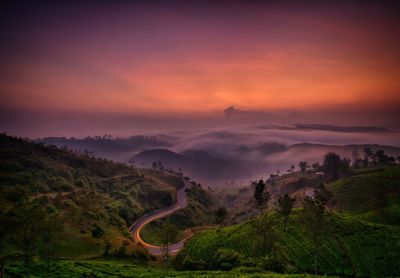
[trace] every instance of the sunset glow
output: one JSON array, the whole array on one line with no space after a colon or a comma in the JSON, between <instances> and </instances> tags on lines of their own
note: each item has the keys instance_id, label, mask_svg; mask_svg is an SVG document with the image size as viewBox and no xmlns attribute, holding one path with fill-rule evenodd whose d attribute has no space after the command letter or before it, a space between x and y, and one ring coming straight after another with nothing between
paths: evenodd
<instances>
[{"instance_id":1,"label":"sunset glow","mask_svg":"<svg viewBox=\"0 0 400 278\"><path fill-rule=\"evenodd\" d=\"M33 7L25 5L17 12L25 16L22 22L10 21L18 26L17 34L9 34L2 51L4 64L2 68L1 101L3 108L56 109L90 111L152 113L210 112L220 111L230 105L256 110L317 108L339 104L364 105L399 102L399 53L399 27L385 6L364 5L360 8L348 3L338 7L314 5L256 4L234 1L230 5L172 4L155 3L131 5L125 4L96 6L50 5L48 12L40 5ZM31 8L37 9L36 15L28 14ZM94 9L89 17L87 11Z\"/></svg>"}]
</instances>

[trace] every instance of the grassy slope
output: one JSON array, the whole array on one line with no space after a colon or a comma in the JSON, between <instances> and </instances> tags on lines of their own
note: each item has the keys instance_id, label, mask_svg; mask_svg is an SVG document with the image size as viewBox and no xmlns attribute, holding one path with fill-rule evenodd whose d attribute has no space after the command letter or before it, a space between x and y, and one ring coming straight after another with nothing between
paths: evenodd
<instances>
[{"instance_id":1,"label":"grassy slope","mask_svg":"<svg viewBox=\"0 0 400 278\"><path fill-rule=\"evenodd\" d=\"M394 165L381 168L358 170L355 176L342 179L328 185L329 189L333 191L332 209L337 210L343 214L332 214L329 227L325 234L320 264L321 272L339 275L343 273L350 274L354 272L358 275L386 275L399 274L400 265L397 261L397 256L400 252L400 229L399 225L400 185L400 165ZM188 266L194 262L211 264L213 258L208 254L215 254L219 248L227 248L238 252L244 257L257 257L257 246L261 243L251 222L259 220L252 220L241 224L224 228L220 231L208 231L196 234L178 258L183 267ZM313 270L311 240L302 226L301 210L297 209L291 220L290 230L284 234L281 223L274 228L278 238L276 249L292 270L300 272ZM376 210L375 197L385 195L384 214Z\"/></svg>"},{"instance_id":2,"label":"grassy slope","mask_svg":"<svg viewBox=\"0 0 400 278\"><path fill-rule=\"evenodd\" d=\"M60 238L58 246L58 253L60 257L77 258L84 258L100 256L103 252L104 243L107 239L113 246L115 250L125 243L127 249L130 253L136 249L127 230L127 224L131 224L136 218L149 211L171 205L175 198L175 188L183 185L182 179L174 173L161 173L150 170L142 170L105 160L77 154L50 146L46 146L6 136L0 134L0 209L4 211L11 210L14 204L25 198L38 201L48 210L57 211L65 218L65 232ZM106 233L99 238L92 237L92 232L97 225Z\"/></svg>"},{"instance_id":3,"label":"grassy slope","mask_svg":"<svg viewBox=\"0 0 400 278\"><path fill-rule=\"evenodd\" d=\"M255 274L236 271L177 271L156 267L148 267L140 265L136 265L129 261L118 261L89 260L85 261L60 261L53 265L49 273L42 264L36 264L33 268L31 277L66 277L70 278L89 277L166 277L204 277L202 278L211 277L229 278L242 277L249 277L260 278L264 277L277 278L281 278L292 277L296 278L309 277L318 277L311 275L285 275L269 273L259 273ZM23 277L23 272L20 264L15 263L8 266L6 272L17 277Z\"/></svg>"},{"instance_id":4,"label":"grassy slope","mask_svg":"<svg viewBox=\"0 0 400 278\"><path fill-rule=\"evenodd\" d=\"M393 165L380 168L370 169L361 169L357 171L355 176L339 180L327 186L333 193L332 207L341 212L349 213L358 218L370 221L381 223L396 225L400 225L400 165ZM384 211L379 211L379 199L382 199L382 195L384 199Z\"/></svg>"},{"instance_id":5,"label":"grassy slope","mask_svg":"<svg viewBox=\"0 0 400 278\"><path fill-rule=\"evenodd\" d=\"M369 223L346 216L332 215L330 227L325 234L323 241L319 265L320 272L332 275L352 274L354 270L357 275L375 276L384 274L389 275L400 274L395 272L400 269L400 262L396 259L400 251L400 227ZM257 220L253 220L218 230L207 231L196 234L189 242L177 259L183 268L194 262L202 262L208 266L212 266L213 256L221 248L233 250L240 253L243 259L252 258L257 262L260 252L261 239L257 234L252 222ZM277 237L275 251L283 258L291 271L298 272L313 272L313 257L311 239L303 227L300 210L296 210L293 216L287 233L285 233L282 224L275 225L274 231Z\"/></svg>"}]
</instances>

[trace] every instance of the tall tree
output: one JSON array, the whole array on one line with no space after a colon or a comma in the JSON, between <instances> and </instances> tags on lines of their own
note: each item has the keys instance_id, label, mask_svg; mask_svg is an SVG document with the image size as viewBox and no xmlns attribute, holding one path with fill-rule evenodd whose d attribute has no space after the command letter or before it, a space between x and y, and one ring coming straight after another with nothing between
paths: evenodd
<instances>
[{"instance_id":1,"label":"tall tree","mask_svg":"<svg viewBox=\"0 0 400 278\"><path fill-rule=\"evenodd\" d=\"M303 175L306 171L308 167L308 162L304 161L300 161L299 163L299 167L301 171L302 174L303 172Z\"/></svg>"},{"instance_id":2,"label":"tall tree","mask_svg":"<svg viewBox=\"0 0 400 278\"><path fill-rule=\"evenodd\" d=\"M274 225L272 218L267 214L266 214L256 219L252 223L257 233L261 238L261 242L256 247L256 252L261 251L261 255L264 256L266 255L268 251L271 252L273 247L273 244L275 236L273 229L273 223ZM257 247L261 246L261 249Z\"/></svg>"},{"instance_id":3,"label":"tall tree","mask_svg":"<svg viewBox=\"0 0 400 278\"><path fill-rule=\"evenodd\" d=\"M356 149L354 149L352 153L352 167L355 168L360 168L362 165L362 159L360 157L359 151Z\"/></svg>"},{"instance_id":4,"label":"tall tree","mask_svg":"<svg viewBox=\"0 0 400 278\"><path fill-rule=\"evenodd\" d=\"M339 155L333 152L328 152L324 157L324 165L323 163L325 173L333 180L335 180L339 178L339 170L341 166L341 159Z\"/></svg>"},{"instance_id":5,"label":"tall tree","mask_svg":"<svg viewBox=\"0 0 400 278\"><path fill-rule=\"evenodd\" d=\"M287 230L288 224L290 215L292 211L294 205L295 199L290 197L288 194L284 194L286 195L280 195L278 198L278 205L276 211L283 217L284 221L285 233Z\"/></svg>"},{"instance_id":6,"label":"tall tree","mask_svg":"<svg viewBox=\"0 0 400 278\"><path fill-rule=\"evenodd\" d=\"M365 167L369 166L370 162L371 159L373 155L373 152L370 147L369 149L368 146L366 149L365 147L363 151L364 153L363 166Z\"/></svg>"},{"instance_id":7,"label":"tall tree","mask_svg":"<svg viewBox=\"0 0 400 278\"><path fill-rule=\"evenodd\" d=\"M178 234L178 230L175 225L170 222L171 221L167 221L163 224L162 235L162 239L161 237L163 248L164 256L164 260L167 261L169 257L170 254L169 247L171 243L176 240Z\"/></svg>"},{"instance_id":8,"label":"tall tree","mask_svg":"<svg viewBox=\"0 0 400 278\"><path fill-rule=\"evenodd\" d=\"M6 244L10 239L16 228L17 222L13 215L8 212L4 211L0 213L0 277L5 277L5 265L7 260L12 258L14 254L8 254L6 251Z\"/></svg>"},{"instance_id":9,"label":"tall tree","mask_svg":"<svg viewBox=\"0 0 400 278\"><path fill-rule=\"evenodd\" d=\"M259 209L261 214L263 213L263 209L267 207L268 201L270 197L268 190L266 186L266 185L262 179L261 179L257 182L259 183L255 183L254 196L257 208Z\"/></svg>"},{"instance_id":10,"label":"tall tree","mask_svg":"<svg viewBox=\"0 0 400 278\"><path fill-rule=\"evenodd\" d=\"M35 202L24 201L16 206L16 219L18 219L18 241L21 247L22 251L22 256L24 264L26 277L30 277L30 270L33 257L37 254L39 241L42 230L43 219L45 218L45 215L39 204Z\"/></svg>"},{"instance_id":11,"label":"tall tree","mask_svg":"<svg viewBox=\"0 0 400 278\"><path fill-rule=\"evenodd\" d=\"M219 230L221 227L221 226L225 219L227 215L227 211L225 207L221 207L215 211L215 223L219 225Z\"/></svg>"},{"instance_id":12,"label":"tall tree","mask_svg":"<svg viewBox=\"0 0 400 278\"><path fill-rule=\"evenodd\" d=\"M48 272L50 269L51 262L55 259L56 255L56 243L58 238L59 238L64 226L63 226L61 217L58 214L54 213L44 218L41 231L41 245L40 252L41 258L45 261Z\"/></svg>"},{"instance_id":13,"label":"tall tree","mask_svg":"<svg viewBox=\"0 0 400 278\"><path fill-rule=\"evenodd\" d=\"M313 246L314 260L314 270L316 276L318 272L318 258L320 251L322 240L323 230L325 222L325 207L321 201L317 198L313 198L308 196L303 200L303 210L304 226L308 232L311 238Z\"/></svg>"},{"instance_id":14,"label":"tall tree","mask_svg":"<svg viewBox=\"0 0 400 278\"><path fill-rule=\"evenodd\" d=\"M313 243L314 261L314 267L315 273L317 276L318 268L318 258L322 244L322 237L327 227L327 220L326 205L332 197L332 193L321 183L315 188L313 197L307 196L303 201L303 214L305 227L311 237Z\"/></svg>"}]
</instances>

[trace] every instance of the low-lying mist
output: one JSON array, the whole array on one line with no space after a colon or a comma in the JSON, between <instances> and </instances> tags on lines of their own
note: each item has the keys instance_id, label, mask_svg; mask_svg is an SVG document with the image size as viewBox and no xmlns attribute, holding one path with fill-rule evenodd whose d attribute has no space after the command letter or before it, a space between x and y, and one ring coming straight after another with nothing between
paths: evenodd
<instances>
[{"instance_id":1,"label":"low-lying mist","mask_svg":"<svg viewBox=\"0 0 400 278\"><path fill-rule=\"evenodd\" d=\"M272 173L285 173L293 164L297 169L298 161L306 161L310 163L321 162L324 154L331 150L345 157L352 158L352 153L356 148L362 155L362 149L368 145L373 149L384 149L386 153L397 157L400 153L400 135L399 131L376 128L343 127L319 125L250 125L219 128L180 129L167 132L160 132L155 130L151 136L139 135L123 138L117 138L110 136L87 137L79 139L72 138L43 138L44 142L77 150L89 150L95 155L121 162L132 163L139 167L152 167L153 162L161 162L163 167L178 170L198 181L212 187L227 185L241 185L248 184L250 180L258 178L266 178Z\"/></svg>"}]
</instances>

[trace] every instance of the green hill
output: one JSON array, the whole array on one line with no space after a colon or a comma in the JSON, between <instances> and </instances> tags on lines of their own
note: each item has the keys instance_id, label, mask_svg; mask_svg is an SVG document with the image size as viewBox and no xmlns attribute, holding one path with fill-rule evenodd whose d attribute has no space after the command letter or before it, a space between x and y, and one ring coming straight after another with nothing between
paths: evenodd
<instances>
[{"instance_id":1,"label":"green hill","mask_svg":"<svg viewBox=\"0 0 400 278\"><path fill-rule=\"evenodd\" d=\"M333 214L330 218L329 227L323 237L319 262L319 272L331 275L378 276L394 276L399 275L400 264L397 257L400 252L400 227L370 223L347 216ZM218 230L205 231L197 234L190 240L185 248L179 255L177 259L177 266L184 269L216 269L242 266L253 267L263 267L263 256L260 251L262 240L255 227L256 222L260 222L260 218ZM276 215L272 217L277 224L273 227L274 235L274 245L272 249L279 259L280 263L284 265L284 271L291 273L313 272L313 255L311 243L312 239L304 229L300 210L296 210L290 221L290 225L288 230L285 234L283 226L279 221Z\"/></svg>"},{"instance_id":2,"label":"green hill","mask_svg":"<svg viewBox=\"0 0 400 278\"><path fill-rule=\"evenodd\" d=\"M400 252L400 165L392 165L376 168L367 168L355 170L351 177L343 178L326 186L334 195L328 204L330 211L321 246L320 260L318 265L320 272L332 275L383 276L399 275L400 266L397 257ZM264 255L260 253L261 237L257 232L257 226L261 225L261 219L257 218L243 223L218 230L207 231L196 234L177 258L177 266L186 269L193 269L204 268L217 269L242 266L261 267L266 264ZM273 222L273 232L269 234L268 242L273 245L270 249L272 253L267 253L267 257L273 254L286 271L298 273L307 272L313 272L314 263L313 259L312 238L306 231L301 208L297 208L291 217L289 230L285 233L281 222L277 215L270 212ZM279 184L274 186L274 191L280 186L286 190L288 186ZM294 173L280 179L293 178Z\"/></svg>"},{"instance_id":3,"label":"green hill","mask_svg":"<svg viewBox=\"0 0 400 278\"><path fill-rule=\"evenodd\" d=\"M128 255L135 252L139 247L134 244L128 231L127 227L143 214L150 211L168 206L175 202L175 189L184 185L181 175L177 173L138 169L127 165L93 157L83 153L77 154L67 150L28 141L0 134L0 209L3 213L12 212L16 204L26 201L38 203L48 213L57 212L62 218L64 229L57 243L57 256L63 258L80 258L97 257L102 255L106 244L111 244L111 253L115 253L123 246ZM207 194L204 199L200 200L189 196L188 200L191 209L186 212L187 218L197 218L195 225L207 221L208 203L212 201Z\"/></svg>"},{"instance_id":4,"label":"green hill","mask_svg":"<svg viewBox=\"0 0 400 278\"><path fill-rule=\"evenodd\" d=\"M361 169L355 171L355 175L351 177L342 179L328 185L328 187L333 193L333 198L331 204L332 208L340 212L349 213L361 219L385 224L400 225L400 165L395 165L386 167Z\"/></svg>"}]
</instances>

